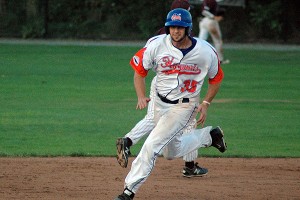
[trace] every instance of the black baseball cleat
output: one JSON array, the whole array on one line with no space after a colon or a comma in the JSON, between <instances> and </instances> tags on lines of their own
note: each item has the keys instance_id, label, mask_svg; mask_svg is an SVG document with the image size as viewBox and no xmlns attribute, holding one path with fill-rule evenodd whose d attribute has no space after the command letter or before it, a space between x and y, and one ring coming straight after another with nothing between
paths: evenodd
<instances>
[{"instance_id":1,"label":"black baseball cleat","mask_svg":"<svg viewBox=\"0 0 300 200\"><path fill-rule=\"evenodd\" d=\"M208 173L208 169L200 167L199 165L198 167L198 163L195 163L194 167L195 168L191 169L187 167L184 167L183 171L182 172L183 176L188 178L195 177L201 177L207 174Z\"/></svg>"},{"instance_id":2,"label":"black baseball cleat","mask_svg":"<svg viewBox=\"0 0 300 200\"><path fill-rule=\"evenodd\" d=\"M124 193L123 193L116 198L114 199L117 200L133 200L131 197Z\"/></svg>"},{"instance_id":3,"label":"black baseball cleat","mask_svg":"<svg viewBox=\"0 0 300 200\"><path fill-rule=\"evenodd\" d=\"M215 128L210 131L210 134L212 138L212 145L210 145L216 148L222 153L223 153L227 150L227 146L224 139L224 134L221 128L219 126Z\"/></svg>"},{"instance_id":4,"label":"black baseball cleat","mask_svg":"<svg viewBox=\"0 0 300 200\"><path fill-rule=\"evenodd\" d=\"M121 167L126 168L128 164L128 158L130 154L131 156L130 147L128 144L128 139L126 138L118 138L116 142L117 152L117 160Z\"/></svg>"}]
</instances>

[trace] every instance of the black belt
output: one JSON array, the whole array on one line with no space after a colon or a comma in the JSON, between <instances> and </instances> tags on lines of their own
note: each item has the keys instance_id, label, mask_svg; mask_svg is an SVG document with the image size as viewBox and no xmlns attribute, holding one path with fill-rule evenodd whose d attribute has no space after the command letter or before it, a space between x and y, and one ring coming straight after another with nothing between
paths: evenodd
<instances>
[{"instance_id":1,"label":"black belt","mask_svg":"<svg viewBox=\"0 0 300 200\"><path fill-rule=\"evenodd\" d=\"M162 101L166 103L172 104L176 104L179 103L179 100L176 100L172 101L168 99L165 97L164 97L158 93L157 94L157 95L161 100ZM182 103L188 103L189 102L189 98L183 98L182 101Z\"/></svg>"}]
</instances>

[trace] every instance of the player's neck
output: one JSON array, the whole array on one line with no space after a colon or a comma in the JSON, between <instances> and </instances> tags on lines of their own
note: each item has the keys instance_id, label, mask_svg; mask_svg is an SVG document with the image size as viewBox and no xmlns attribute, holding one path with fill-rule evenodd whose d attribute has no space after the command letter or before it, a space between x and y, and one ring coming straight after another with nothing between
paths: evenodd
<instances>
[{"instance_id":1,"label":"player's neck","mask_svg":"<svg viewBox=\"0 0 300 200\"><path fill-rule=\"evenodd\" d=\"M172 40L172 42L173 46L179 49L186 49L190 47L191 47L192 43L192 42L188 36L185 36L182 40L178 41L176 41Z\"/></svg>"}]
</instances>

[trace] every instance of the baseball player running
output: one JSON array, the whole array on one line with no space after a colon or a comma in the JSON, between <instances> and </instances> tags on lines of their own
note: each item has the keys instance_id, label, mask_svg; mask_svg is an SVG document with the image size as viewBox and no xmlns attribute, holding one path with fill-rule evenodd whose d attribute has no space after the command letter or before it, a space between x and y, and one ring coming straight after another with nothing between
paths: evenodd
<instances>
[{"instance_id":1,"label":"baseball player running","mask_svg":"<svg viewBox=\"0 0 300 200\"><path fill-rule=\"evenodd\" d=\"M136 125L133 129L122 138L118 138L116 142L117 150L117 160L121 167L127 168L128 163L128 156L131 154L130 149L131 146L136 144L141 138L150 133L155 126L154 117L154 113L153 109L156 96L155 87L156 78L155 76L151 83L150 92L150 100L148 104L148 108L146 116L139 122ZM182 157L185 162L185 167L183 168L182 175L187 178L204 176L208 173L208 169L198 166L198 162L194 163L198 156L198 149ZM130 61L130 64L133 68L142 67L143 54L148 44L146 44L145 47L138 51L133 57ZM171 5L171 10L178 8L182 8L190 11L190 3L186 0L174 0ZM183 133L190 133L190 131L196 127L196 120L193 120L188 127L183 130ZM158 34L165 34L165 26L158 31Z\"/></svg>"},{"instance_id":2,"label":"baseball player running","mask_svg":"<svg viewBox=\"0 0 300 200\"><path fill-rule=\"evenodd\" d=\"M143 145L138 155L132 164L131 169L125 180L123 193L118 196L115 200L132 200L140 187L147 179L154 167L157 157L162 154L165 158L170 159L178 158L200 148L212 146L216 147L220 152L224 152L227 148L224 139L223 131L218 127L214 129L210 126L200 129L196 129L188 134L182 134L182 130L200 113L197 124L204 124L207 116L207 111L210 104L218 92L223 78L223 74L217 54L214 48L206 42L197 38L190 37L190 33L192 26L192 18L189 12L184 9L178 8L169 12L167 16L165 25L167 34L162 36L150 39L149 43L144 53L142 68L135 68L134 83L138 100L137 105L137 109L143 109L147 106L149 99L145 94L145 77L147 76L148 70L153 69L157 76L155 85L155 89L157 96L154 103L154 113L155 127L150 133ZM209 86L206 94L201 104L199 103L200 93L205 77L209 77Z\"/></svg>"},{"instance_id":3,"label":"baseball player running","mask_svg":"<svg viewBox=\"0 0 300 200\"><path fill-rule=\"evenodd\" d=\"M201 13L204 17L199 23L199 30L200 28L199 37L200 39L207 40L209 35L210 35L213 41L213 43L217 51L221 64L227 64L230 62L228 59L224 59L223 50L223 43L221 30L219 24L220 21L223 20L225 10L219 7L216 1L217 0L204 0L203 4L202 5L202 13Z\"/></svg>"},{"instance_id":4,"label":"baseball player running","mask_svg":"<svg viewBox=\"0 0 300 200\"><path fill-rule=\"evenodd\" d=\"M131 153L130 151L130 147L135 144L143 137L148 134L153 130L155 126L154 117L154 104L156 96L155 89L156 75L151 82L150 96L150 100L148 104L148 108L146 116L139 122L135 126L133 129L122 138L118 138L116 142L117 150L117 160L121 167L127 168L128 163L128 158ZM199 166L197 162L195 164L194 160L196 160L198 156L198 149L182 157L185 162L185 167L183 168L182 175L187 178L204 176L208 173L207 169ZM145 47L137 52L133 57L130 62L131 66L134 68L138 67L142 67L142 63L143 53L146 49L146 45ZM183 131L184 135L190 133L196 126L196 120L193 120Z\"/></svg>"}]
</instances>

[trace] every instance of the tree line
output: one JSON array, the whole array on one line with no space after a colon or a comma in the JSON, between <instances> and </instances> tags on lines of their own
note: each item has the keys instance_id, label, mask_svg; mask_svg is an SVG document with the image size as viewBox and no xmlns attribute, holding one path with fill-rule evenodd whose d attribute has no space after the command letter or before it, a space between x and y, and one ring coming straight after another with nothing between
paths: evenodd
<instances>
[{"instance_id":1,"label":"tree line","mask_svg":"<svg viewBox=\"0 0 300 200\"><path fill-rule=\"evenodd\" d=\"M144 40L154 35L157 30L163 26L166 15L169 11L172 0L145 1L127 0L0 0L0 37L19 38L60 38L110 40ZM294 0L246 0L246 7L226 7L225 20L220 23L223 35L225 41L236 42L259 42L263 41L279 43L285 42L290 43L299 43L300 28L299 15L297 10L300 6L300 1ZM197 35L199 31L198 23L201 17L200 5L192 5L191 13L193 17L193 32Z\"/></svg>"}]
</instances>

